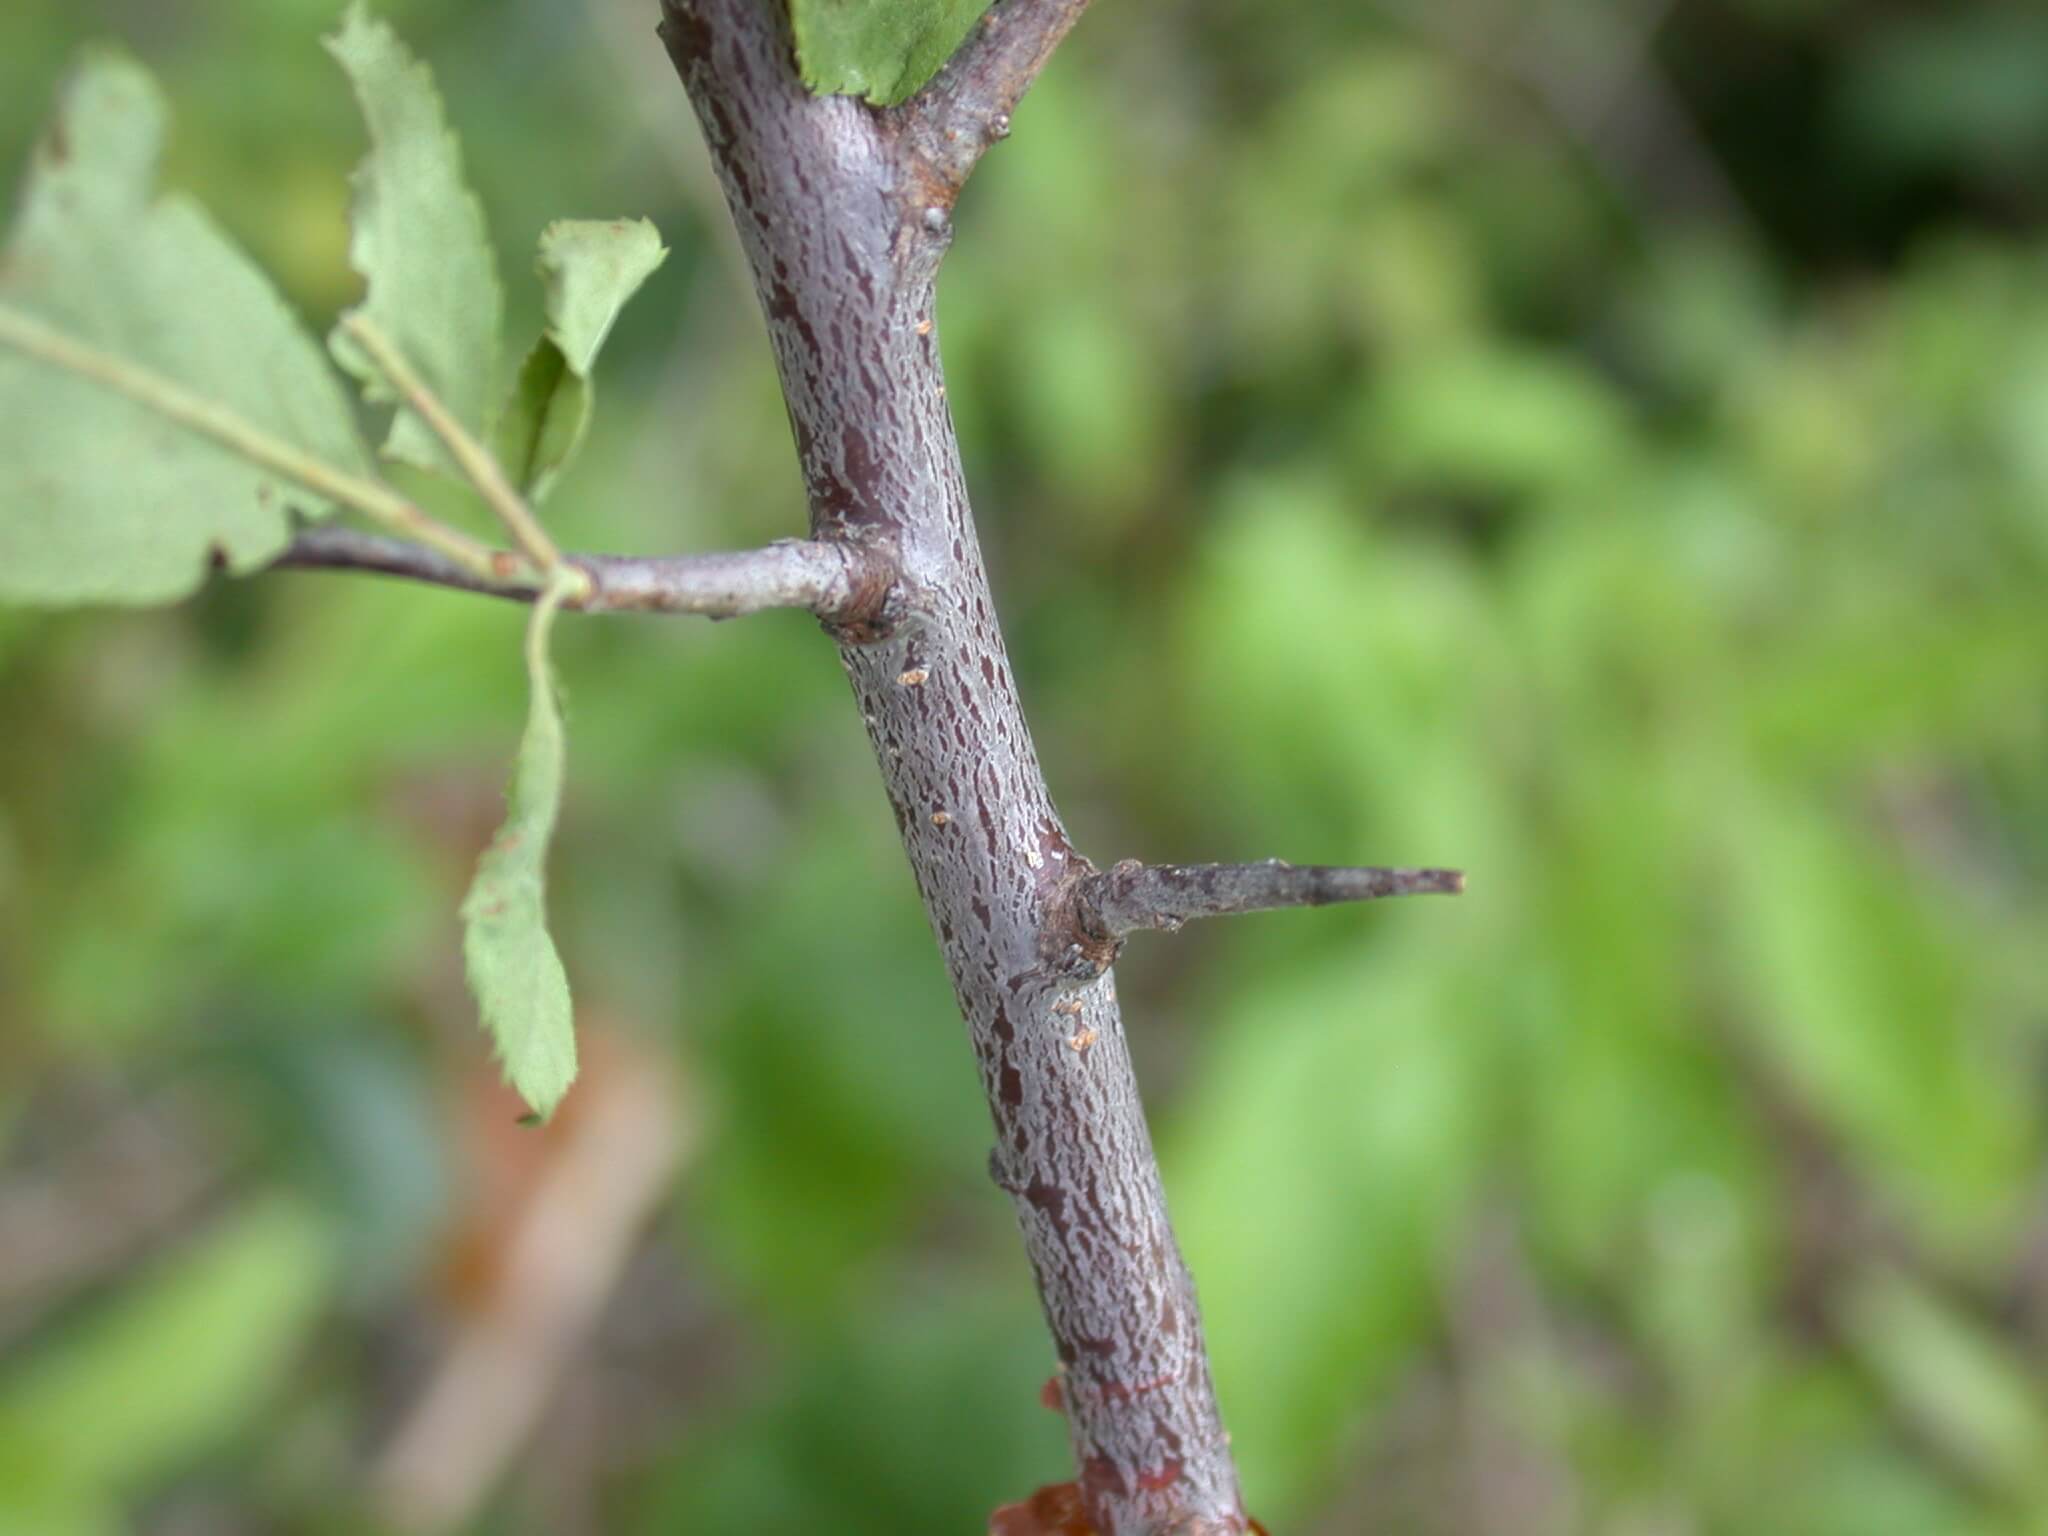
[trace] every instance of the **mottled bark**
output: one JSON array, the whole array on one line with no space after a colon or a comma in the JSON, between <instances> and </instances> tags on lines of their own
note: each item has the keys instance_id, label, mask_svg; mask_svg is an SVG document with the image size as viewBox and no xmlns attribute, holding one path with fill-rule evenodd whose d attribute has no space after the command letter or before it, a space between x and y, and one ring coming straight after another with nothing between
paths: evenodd
<instances>
[{"instance_id":1,"label":"mottled bark","mask_svg":"<svg viewBox=\"0 0 2048 1536\"><path fill-rule=\"evenodd\" d=\"M1093 870L1071 845L1051 801L1017 697L969 508L940 368L932 295L954 196L982 147L1007 130L1007 111L1081 6L1076 0L1001 0L969 47L927 94L893 112L803 92L779 6L764 0L664 0L663 36L695 107L743 243L772 339L811 509L812 539L844 542L893 562L897 580L886 604L859 622L831 624L971 1038L997 1133L990 1171L1013 1199L1063 1374L1063 1396L1088 1511L1101 1536L1242 1532L1246 1528L1228 1445L1216 1408L1192 1284L1173 1236L1102 945L1075 918L1075 883Z\"/></svg>"}]
</instances>

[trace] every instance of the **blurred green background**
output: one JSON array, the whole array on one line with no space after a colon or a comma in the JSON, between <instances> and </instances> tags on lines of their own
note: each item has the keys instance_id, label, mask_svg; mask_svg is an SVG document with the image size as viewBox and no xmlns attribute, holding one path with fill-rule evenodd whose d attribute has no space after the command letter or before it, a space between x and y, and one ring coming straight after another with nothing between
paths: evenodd
<instances>
[{"instance_id":1,"label":"blurred green background","mask_svg":"<svg viewBox=\"0 0 2048 1536\"><path fill-rule=\"evenodd\" d=\"M2048 71L2048 11L1987 0L1395 0L1361 4L1097 6L967 193L941 296L951 395L1024 697L1076 840L1094 857L1456 863L1472 873L1464 900L1250 918L1132 944L1122 992L1251 1505L1277 1532L1887 1536L2048 1531ZM0 614L0 1534L963 1532L1068 1467L1061 1425L1036 1402L1050 1362L1007 1207L983 1176L986 1124L965 1042L831 648L807 619L565 621L573 775L553 897L591 1067L554 1127L514 1132L458 979L455 902L492 823L523 704L513 608L365 579L290 573L157 613ZM572 547L657 552L739 546L801 531L800 490L763 338L685 102L651 36L652 0L386 0L444 85L527 329L531 241L552 215L652 214L675 250L606 356L594 448L557 495L554 522ZM0 27L0 160L10 188L66 60L86 38L120 37L163 77L179 114L170 178L203 198L320 327L349 300L344 189L361 130L318 37L334 0L13 0Z\"/></svg>"}]
</instances>

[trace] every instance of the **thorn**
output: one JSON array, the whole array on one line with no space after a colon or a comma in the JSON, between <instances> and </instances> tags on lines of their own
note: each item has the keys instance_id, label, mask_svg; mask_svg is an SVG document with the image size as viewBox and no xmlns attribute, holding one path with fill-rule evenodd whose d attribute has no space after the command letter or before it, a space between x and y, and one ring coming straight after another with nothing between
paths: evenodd
<instances>
[{"instance_id":1,"label":"thorn","mask_svg":"<svg viewBox=\"0 0 2048 1536\"><path fill-rule=\"evenodd\" d=\"M1240 865L1148 866L1129 859L1087 879L1081 891L1085 924L1113 938L1143 928L1173 931L1192 918L1420 894L1458 894L1466 887L1462 872L1436 868L1371 868L1292 865L1280 859Z\"/></svg>"}]
</instances>

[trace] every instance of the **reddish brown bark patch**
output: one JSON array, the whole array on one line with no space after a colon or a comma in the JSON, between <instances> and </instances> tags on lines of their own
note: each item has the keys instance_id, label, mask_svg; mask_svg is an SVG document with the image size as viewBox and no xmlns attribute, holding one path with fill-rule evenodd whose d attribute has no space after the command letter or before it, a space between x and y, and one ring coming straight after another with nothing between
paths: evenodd
<instances>
[{"instance_id":1,"label":"reddish brown bark patch","mask_svg":"<svg viewBox=\"0 0 2048 1536\"><path fill-rule=\"evenodd\" d=\"M1043 1486L1027 1501L1002 1507L991 1517L988 1536L1094 1536L1078 1486L1072 1482Z\"/></svg>"}]
</instances>

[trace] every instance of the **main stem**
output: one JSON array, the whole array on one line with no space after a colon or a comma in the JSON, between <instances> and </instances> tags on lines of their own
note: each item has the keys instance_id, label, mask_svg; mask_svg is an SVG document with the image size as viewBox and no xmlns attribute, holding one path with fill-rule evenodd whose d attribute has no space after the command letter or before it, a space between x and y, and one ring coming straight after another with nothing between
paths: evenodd
<instances>
[{"instance_id":1,"label":"main stem","mask_svg":"<svg viewBox=\"0 0 2048 1536\"><path fill-rule=\"evenodd\" d=\"M1074 885L1093 869L1071 846L1052 803L1016 693L979 548L942 381L932 296L960 174L924 150L934 118L805 93L796 76L780 0L664 0L663 37L692 99L732 210L766 317L808 492L814 539L849 542L893 561L898 577L888 602L864 620L831 625L868 730L916 880L967 1024L997 1132L990 1172L1013 1199L1063 1375L1062 1393L1089 1515L1100 1536L1224 1535L1246 1529L1228 1443L1217 1411L1192 1283L1171 1229L1104 949L1075 920ZM1038 0L1004 0L984 30L1024 18Z\"/></svg>"}]
</instances>

